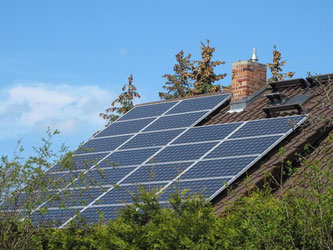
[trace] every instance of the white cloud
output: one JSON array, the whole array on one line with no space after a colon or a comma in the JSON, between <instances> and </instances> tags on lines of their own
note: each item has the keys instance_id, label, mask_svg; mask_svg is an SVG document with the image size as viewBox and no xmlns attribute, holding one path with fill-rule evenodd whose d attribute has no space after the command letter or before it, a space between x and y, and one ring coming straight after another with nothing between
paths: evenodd
<instances>
[{"instance_id":1,"label":"white cloud","mask_svg":"<svg viewBox=\"0 0 333 250\"><path fill-rule=\"evenodd\" d=\"M33 131L42 132L48 127L59 130L63 133L79 133L87 127L102 127L105 122L97 115L104 111L110 104L116 95L109 91L95 85L90 85L72 86L67 84L57 85L41 83L34 83L32 84L21 84L6 88L0 90L0 138L15 138L19 135Z\"/></svg>"}]
</instances>

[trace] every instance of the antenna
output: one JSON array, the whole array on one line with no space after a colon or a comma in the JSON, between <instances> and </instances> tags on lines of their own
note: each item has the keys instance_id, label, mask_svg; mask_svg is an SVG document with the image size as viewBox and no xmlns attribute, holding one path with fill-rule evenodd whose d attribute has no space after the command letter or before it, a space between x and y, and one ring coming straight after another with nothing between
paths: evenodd
<instances>
[{"instance_id":1,"label":"antenna","mask_svg":"<svg viewBox=\"0 0 333 250\"><path fill-rule=\"evenodd\" d=\"M250 60L253 62L254 62L258 61L257 54L257 49L255 48L253 48L253 52L252 56Z\"/></svg>"}]
</instances>

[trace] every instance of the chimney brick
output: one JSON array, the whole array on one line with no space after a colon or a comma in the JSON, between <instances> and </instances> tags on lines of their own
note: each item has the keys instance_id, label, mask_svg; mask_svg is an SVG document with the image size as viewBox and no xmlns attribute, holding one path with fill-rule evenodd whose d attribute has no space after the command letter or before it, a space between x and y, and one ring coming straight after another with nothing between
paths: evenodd
<instances>
[{"instance_id":1,"label":"chimney brick","mask_svg":"<svg viewBox=\"0 0 333 250\"><path fill-rule=\"evenodd\" d=\"M247 97L251 96L264 87L266 84L267 66L264 64L262 64L248 60L243 60L245 61L240 61L233 63L232 68L232 101L239 101Z\"/></svg>"}]
</instances>

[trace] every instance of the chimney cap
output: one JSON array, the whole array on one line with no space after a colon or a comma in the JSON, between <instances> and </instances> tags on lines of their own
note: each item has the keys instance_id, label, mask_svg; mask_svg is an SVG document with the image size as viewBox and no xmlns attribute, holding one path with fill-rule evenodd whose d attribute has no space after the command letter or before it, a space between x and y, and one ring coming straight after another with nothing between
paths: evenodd
<instances>
[{"instance_id":1,"label":"chimney cap","mask_svg":"<svg viewBox=\"0 0 333 250\"><path fill-rule=\"evenodd\" d=\"M253 52L252 56L250 60L253 62L257 62L258 61L257 54L257 49L255 48L253 48Z\"/></svg>"}]
</instances>

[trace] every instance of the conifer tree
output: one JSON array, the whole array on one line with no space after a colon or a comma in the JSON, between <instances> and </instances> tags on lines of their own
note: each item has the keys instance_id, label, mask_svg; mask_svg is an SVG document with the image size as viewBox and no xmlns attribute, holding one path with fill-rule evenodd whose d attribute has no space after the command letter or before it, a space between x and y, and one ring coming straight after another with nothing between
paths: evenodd
<instances>
[{"instance_id":1,"label":"conifer tree","mask_svg":"<svg viewBox=\"0 0 333 250\"><path fill-rule=\"evenodd\" d=\"M106 126L116 120L119 116L124 114L133 108L134 104L133 103L133 99L136 98L141 98L140 94L137 91L136 87L132 84L133 82L133 76L131 73L128 79L128 84L125 84L122 89L123 92L119 95L119 97L112 102L111 107L105 110L105 113L100 113L99 115L104 119L108 121L106 125ZM120 104L117 107L116 104Z\"/></svg>"},{"instance_id":2,"label":"conifer tree","mask_svg":"<svg viewBox=\"0 0 333 250\"><path fill-rule=\"evenodd\" d=\"M163 75L163 78L167 78L167 81L163 87L168 92L159 92L160 99L171 99L191 95L191 87L192 85L190 81L189 75L192 69L193 64L190 60L191 54L186 55L185 57L182 49L176 56L176 59L178 63L174 65L174 70L175 74L173 75L167 74Z\"/></svg>"},{"instance_id":3,"label":"conifer tree","mask_svg":"<svg viewBox=\"0 0 333 250\"><path fill-rule=\"evenodd\" d=\"M223 79L227 74L214 74L214 68L219 65L225 64L225 61L212 61L213 53L215 52L215 48L209 46L209 39L206 46L202 41L201 44L201 53L202 61L193 61L198 66L193 66L191 75L190 76L195 82L193 91L192 91L194 95L199 94L219 92L222 91L220 84L213 85L214 82Z\"/></svg>"},{"instance_id":4,"label":"conifer tree","mask_svg":"<svg viewBox=\"0 0 333 250\"><path fill-rule=\"evenodd\" d=\"M268 81L269 82L282 81L286 79L284 78L292 78L295 73L296 72L292 72L282 73L282 67L285 65L286 61L282 61L281 63L281 52L277 50L276 45L274 45L273 56L273 63L271 64L269 63L267 64L271 72L272 76Z\"/></svg>"}]
</instances>

